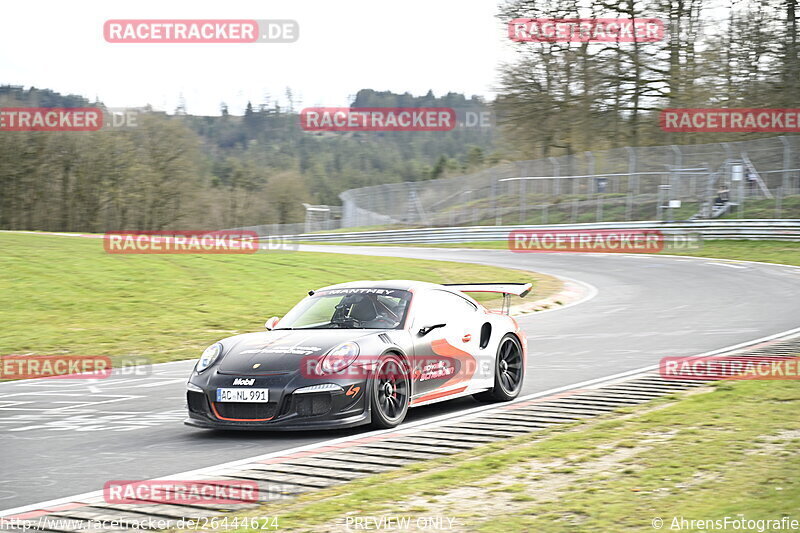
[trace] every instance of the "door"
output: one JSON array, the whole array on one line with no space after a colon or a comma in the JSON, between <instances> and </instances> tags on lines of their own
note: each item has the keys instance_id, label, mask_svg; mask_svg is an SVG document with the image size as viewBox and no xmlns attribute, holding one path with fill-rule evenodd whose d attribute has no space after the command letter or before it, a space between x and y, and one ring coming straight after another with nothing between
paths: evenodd
<instances>
[{"instance_id":1,"label":"door","mask_svg":"<svg viewBox=\"0 0 800 533\"><path fill-rule=\"evenodd\" d=\"M439 389L447 390L456 385L467 385L476 370L476 360L480 339L480 313L475 305L464 297L442 290L433 289L417 295L418 300L413 304L416 310L411 331L414 345L414 358L412 366L412 377L415 387L415 396L432 394Z\"/></svg>"}]
</instances>

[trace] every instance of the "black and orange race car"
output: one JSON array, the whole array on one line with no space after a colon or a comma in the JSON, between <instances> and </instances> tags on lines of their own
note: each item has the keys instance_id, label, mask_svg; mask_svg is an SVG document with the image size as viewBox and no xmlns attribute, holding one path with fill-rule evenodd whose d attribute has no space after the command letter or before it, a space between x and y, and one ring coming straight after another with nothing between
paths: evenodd
<instances>
[{"instance_id":1,"label":"black and orange race car","mask_svg":"<svg viewBox=\"0 0 800 533\"><path fill-rule=\"evenodd\" d=\"M228 337L208 347L199 359L188 382L188 425L205 428L272 430L343 428L372 423L377 428L389 428L400 424L411 407L472 395L483 401L508 401L519 395L525 374L526 340L516 321L507 314L511 295L526 296L532 284L492 283L441 285L413 281L355 281L314 290L281 319L274 317L266 322L266 331ZM495 292L504 294L503 312L489 311L469 296L467 292Z\"/></svg>"}]
</instances>

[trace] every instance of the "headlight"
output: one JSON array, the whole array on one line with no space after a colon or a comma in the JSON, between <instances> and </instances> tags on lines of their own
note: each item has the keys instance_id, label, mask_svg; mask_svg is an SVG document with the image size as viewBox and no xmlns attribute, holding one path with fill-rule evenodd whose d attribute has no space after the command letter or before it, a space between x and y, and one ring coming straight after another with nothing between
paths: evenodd
<instances>
[{"instance_id":1,"label":"headlight","mask_svg":"<svg viewBox=\"0 0 800 533\"><path fill-rule=\"evenodd\" d=\"M336 373L350 366L359 354L359 346L353 342L346 342L330 350L321 360L317 368L318 373Z\"/></svg>"},{"instance_id":2,"label":"headlight","mask_svg":"<svg viewBox=\"0 0 800 533\"><path fill-rule=\"evenodd\" d=\"M205 349L197 363L196 370L198 373L203 371L212 365L216 361L223 351L223 347L220 343L216 343Z\"/></svg>"},{"instance_id":3,"label":"headlight","mask_svg":"<svg viewBox=\"0 0 800 533\"><path fill-rule=\"evenodd\" d=\"M294 390L292 394L301 394L323 392L344 392L344 389L340 386L335 384L329 383L321 384L308 386L304 387Z\"/></svg>"}]
</instances>

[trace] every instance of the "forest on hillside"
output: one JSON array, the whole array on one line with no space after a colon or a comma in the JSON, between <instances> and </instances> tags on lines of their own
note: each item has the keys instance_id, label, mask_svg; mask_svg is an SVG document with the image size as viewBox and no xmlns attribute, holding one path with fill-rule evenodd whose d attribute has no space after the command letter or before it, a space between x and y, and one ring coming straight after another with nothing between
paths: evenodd
<instances>
[{"instance_id":1,"label":"forest on hillside","mask_svg":"<svg viewBox=\"0 0 800 533\"><path fill-rule=\"evenodd\" d=\"M172 115L146 108L135 110L136 126L90 132L0 132L0 228L72 231L143 230L217 228L302 221L305 213L302 203L338 204L338 193L351 188L392 182L427 180L459 174L496 163L493 128L458 128L444 132L308 132L301 129L297 110L266 103L255 106L248 102L244 116L231 116L223 106L220 116L192 116L180 108ZM356 94L352 107L452 107L459 110L487 111L488 106L479 99L451 93L437 99L431 92L421 97L362 89ZM102 102L91 102L82 97L32 88L1 86L0 107L103 107Z\"/></svg>"},{"instance_id":2,"label":"forest on hillside","mask_svg":"<svg viewBox=\"0 0 800 533\"><path fill-rule=\"evenodd\" d=\"M796 108L800 87L800 50L797 27L797 0L747 0L714 7L701 0L626 0L621 2L558 0L507 0L500 4L497 23L502 30L515 18L658 17L667 29L664 40L646 43L514 42L512 60L498 66L497 98L490 102L458 93L415 95L361 89L350 103L351 107L452 107L458 110L489 111L497 127L459 128L446 132L311 132L302 130L288 89L285 107L270 101L247 103L245 115L235 116L221 103L220 116L192 116L183 106L168 114L144 107L137 112L137 127L93 132L0 132L0 228L70 231L201 229L302 221L304 203L338 204L341 191L370 185L451 177L507 161L565 155L607 148L734 141L771 134L667 133L659 127L658 113L665 108ZM50 90L7 85L0 87L0 107L27 106L72 107L104 105L76 95L62 95Z\"/></svg>"}]
</instances>

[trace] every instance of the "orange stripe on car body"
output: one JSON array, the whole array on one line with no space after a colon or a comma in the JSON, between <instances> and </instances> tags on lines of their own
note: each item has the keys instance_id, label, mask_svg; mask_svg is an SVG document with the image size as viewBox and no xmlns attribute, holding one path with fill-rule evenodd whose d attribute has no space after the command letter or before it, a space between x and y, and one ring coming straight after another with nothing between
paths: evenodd
<instances>
[{"instance_id":1,"label":"orange stripe on car body","mask_svg":"<svg viewBox=\"0 0 800 533\"><path fill-rule=\"evenodd\" d=\"M452 385L470 380L474 375L477 365L477 361L473 355L454 346L445 339L438 339L431 342L431 347L434 354L445 357L451 357L457 359L461 362L461 372L438 387L439 388ZM469 367L473 370L469 376L465 375L464 369Z\"/></svg>"},{"instance_id":2,"label":"orange stripe on car body","mask_svg":"<svg viewBox=\"0 0 800 533\"><path fill-rule=\"evenodd\" d=\"M451 395L457 394L466 390L466 386L449 391L443 391L431 393L412 400L410 403L413 404L435 399Z\"/></svg>"}]
</instances>

